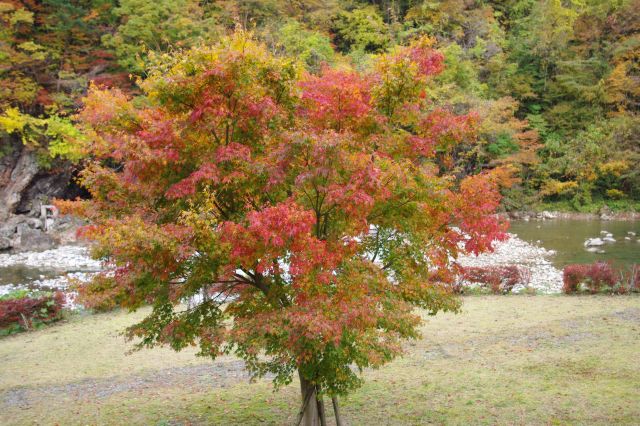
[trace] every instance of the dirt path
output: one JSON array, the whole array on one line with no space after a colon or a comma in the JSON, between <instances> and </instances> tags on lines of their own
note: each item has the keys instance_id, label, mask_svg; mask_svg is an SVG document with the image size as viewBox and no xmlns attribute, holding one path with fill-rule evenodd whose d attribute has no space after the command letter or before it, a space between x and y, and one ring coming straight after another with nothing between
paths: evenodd
<instances>
[{"instance_id":1,"label":"dirt path","mask_svg":"<svg viewBox=\"0 0 640 426\"><path fill-rule=\"evenodd\" d=\"M166 387L179 387L191 390L195 392L208 389L223 388L239 382L248 382L250 377L245 369L242 361L229 362L164 369L144 374L126 377L117 377L102 379L87 379L62 385L31 387L20 387L12 388L0 395L3 407L18 407L26 409L47 399L65 398L80 403L85 400L103 399L119 393L155 389Z\"/></svg>"}]
</instances>

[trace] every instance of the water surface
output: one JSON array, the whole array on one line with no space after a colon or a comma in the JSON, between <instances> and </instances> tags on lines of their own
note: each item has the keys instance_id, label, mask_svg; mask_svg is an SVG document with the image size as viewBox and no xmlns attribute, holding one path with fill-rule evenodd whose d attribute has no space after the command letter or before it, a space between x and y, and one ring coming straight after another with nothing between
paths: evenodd
<instances>
[{"instance_id":1,"label":"water surface","mask_svg":"<svg viewBox=\"0 0 640 426\"><path fill-rule=\"evenodd\" d=\"M559 268L571 263L591 263L597 261L610 261L620 266L624 266L640 262L640 221L609 221L574 219L550 219L552 220L512 221L509 232L517 234L521 238L532 243L540 241L539 245L557 252L550 260ZM603 253L588 252L584 246L586 239L591 238L602 237L601 231L610 232L617 241L613 243L608 243L600 247ZM630 236L628 232L635 232L637 236Z\"/></svg>"}]
</instances>

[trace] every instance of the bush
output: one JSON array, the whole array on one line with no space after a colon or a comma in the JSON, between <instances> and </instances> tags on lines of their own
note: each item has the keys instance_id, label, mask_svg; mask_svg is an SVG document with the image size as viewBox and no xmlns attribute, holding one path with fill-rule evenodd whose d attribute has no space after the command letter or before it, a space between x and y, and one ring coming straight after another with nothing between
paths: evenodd
<instances>
[{"instance_id":1,"label":"bush","mask_svg":"<svg viewBox=\"0 0 640 426\"><path fill-rule=\"evenodd\" d=\"M636 292L640 292L640 265L633 265L626 270L620 273L620 281L616 289L616 293L622 294Z\"/></svg>"},{"instance_id":2,"label":"bush","mask_svg":"<svg viewBox=\"0 0 640 426\"><path fill-rule=\"evenodd\" d=\"M484 287L489 289L493 294L501 294L510 293L515 285L519 283L528 284L529 276L529 271L515 265L509 265L507 266L473 267L463 268L462 279L467 282L480 284ZM461 288L459 285L458 289L461 293Z\"/></svg>"},{"instance_id":3,"label":"bush","mask_svg":"<svg viewBox=\"0 0 640 426\"><path fill-rule=\"evenodd\" d=\"M4 296L0 297L0 334L10 334L14 332L36 328L40 327L41 325L61 319L61 311L65 302L65 296L62 292L48 293L43 292L31 293L24 291L16 291Z\"/></svg>"},{"instance_id":4,"label":"bush","mask_svg":"<svg viewBox=\"0 0 640 426\"><path fill-rule=\"evenodd\" d=\"M634 265L627 271L616 270L610 263L602 262L597 262L592 264L577 264L567 265L563 271L563 292L569 294L585 291L592 293L604 292L620 294L639 291L640 289L640 266Z\"/></svg>"},{"instance_id":5,"label":"bush","mask_svg":"<svg viewBox=\"0 0 640 426\"><path fill-rule=\"evenodd\" d=\"M577 291L579 284L583 281L586 276L586 272L589 265L572 264L566 266L563 270L563 292L567 294L573 293Z\"/></svg>"}]
</instances>

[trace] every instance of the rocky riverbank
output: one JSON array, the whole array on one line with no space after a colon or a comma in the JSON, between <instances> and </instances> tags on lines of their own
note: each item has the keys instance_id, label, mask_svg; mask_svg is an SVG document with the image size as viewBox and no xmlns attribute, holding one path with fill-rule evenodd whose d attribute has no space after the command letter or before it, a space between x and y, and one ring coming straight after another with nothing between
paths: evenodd
<instances>
[{"instance_id":1,"label":"rocky riverbank","mask_svg":"<svg viewBox=\"0 0 640 426\"><path fill-rule=\"evenodd\" d=\"M101 262L89 258L87 248L79 245L65 245L53 249L40 252L4 253L0 255L0 273L16 267L37 270L39 274L36 279L26 282L13 282L0 286L0 295L19 289L67 290L70 280L78 280L85 281L102 268ZM526 285L541 293L555 293L560 292L562 284L562 272L551 264L549 258L555 253L542 247L525 242L512 233L509 239L503 242L497 242L493 253L485 253L478 256L463 256L458 261L464 266L483 267L487 266L518 265L527 269L530 273L530 282ZM514 292L523 291L526 283L516 285ZM69 296L74 297L72 291Z\"/></svg>"},{"instance_id":2,"label":"rocky riverbank","mask_svg":"<svg viewBox=\"0 0 640 426\"><path fill-rule=\"evenodd\" d=\"M548 250L543 247L526 242L514 234L509 234L509 238L505 241L495 243L495 251L491 253L484 253L478 256L469 255L457 259L461 265L467 267L480 267L497 266L518 265L529 271L530 275L529 283L522 283L515 286L513 292L520 292L527 286L536 290L536 292L547 294L560 292L562 287L562 272L552 264L549 258L555 254L553 250Z\"/></svg>"},{"instance_id":3,"label":"rocky riverbank","mask_svg":"<svg viewBox=\"0 0 640 426\"><path fill-rule=\"evenodd\" d=\"M597 213L570 212L562 211L514 211L506 213L501 213L498 215L507 219L516 220L525 220L523 221L534 220L563 219L588 220L614 220L631 221L640 220L640 212L635 212L631 211L625 212L614 212L607 208L603 208Z\"/></svg>"},{"instance_id":4,"label":"rocky riverbank","mask_svg":"<svg viewBox=\"0 0 640 426\"><path fill-rule=\"evenodd\" d=\"M69 284L73 281L87 281L94 274L101 270L102 266L100 262L90 258L86 247L75 245L67 245L40 252L0 253L0 273L3 279L0 283L0 296L18 290L60 290L66 293L69 305L72 306L75 293L69 290Z\"/></svg>"}]
</instances>

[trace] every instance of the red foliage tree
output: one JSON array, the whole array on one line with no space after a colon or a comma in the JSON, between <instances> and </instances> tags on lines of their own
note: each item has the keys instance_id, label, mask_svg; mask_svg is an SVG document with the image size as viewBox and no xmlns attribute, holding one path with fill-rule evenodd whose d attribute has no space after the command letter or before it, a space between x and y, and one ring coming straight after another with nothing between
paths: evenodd
<instances>
[{"instance_id":1,"label":"red foliage tree","mask_svg":"<svg viewBox=\"0 0 640 426\"><path fill-rule=\"evenodd\" d=\"M326 69L317 77L302 74L291 60L274 57L244 34L238 33L216 46L191 50L153 71L142 85L147 100L135 104L117 91L91 90L81 117L91 137L94 162L82 173L83 184L92 192L92 200L71 205L94 223L85 233L96 242L94 254L112 265L116 273L100 277L88 293L96 305L101 295L131 310L150 303L154 312L128 331L145 346L165 344L177 349L198 344L202 355L214 357L231 351L245 360L247 368L255 375L273 374L276 386L289 383L297 371L304 396L343 395L362 383L358 370L382 365L401 353L401 340L419 336L420 317L413 309L418 306L432 313L459 308L449 285L455 278L451 260L463 252L490 250L492 240L503 236L503 225L491 216L498 204L497 181L490 175L476 175L461 181L447 174L441 153L458 141L473 139L473 117L458 117L446 111L432 111L423 95L426 79L442 68L442 55L420 42L381 58L371 74ZM317 417L317 404L306 404L305 419L310 425ZM185 307L184 300L198 296L198 300Z\"/></svg>"}]
</instances>

